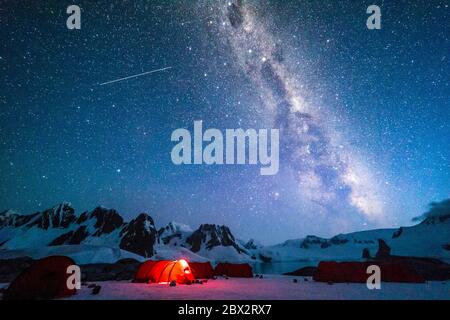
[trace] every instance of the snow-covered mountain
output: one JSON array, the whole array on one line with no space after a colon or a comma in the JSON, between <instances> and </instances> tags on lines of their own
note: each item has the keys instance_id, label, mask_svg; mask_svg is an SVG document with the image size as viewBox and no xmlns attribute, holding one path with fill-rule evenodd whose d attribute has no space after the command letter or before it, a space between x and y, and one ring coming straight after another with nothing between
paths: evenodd
<instances>
[{"instance_id":1,"label":"snow-covered mountain","mask_svg":"<svg viewBox=\"0 0 450 320\"><path fill-rule=\"evenodd\" d=\"M288 240L281 244L248 250L255 256L264 261L299 261L304 260L315 261L331 259L336 260L363 260L363 251L366 251L366 256L374 257L379 247L378 239L383 240L391 249L391 254L401 256L430 257L450 261L450 214L437 217L429 217L417 225L409 227L401 227L397 229L379 229L338 235L328 239L315 236L308 236L304 238L295 240Z\"/></svg>"},{"instance_id":2,"label":"snow-covered mountain","mask_svg":"<svg viewBox=\"0 0 450 320\"><path fill-rule=\"evenodd\" d=\"M241 243L246 249L251 250L261 249L263 246L260 242L254 239L250 239L249 241L245 242L241 241Z\"/></svg>"},{"instance_id":3,"label":"snow-covered mountain","mask_svg":"<svg viewBox=\"0 0 450 320\"><path fill-rule=\"evenodd\" d=\"M0 259L22 256L28 256L37 258L52 254L63 254L71 256L79 263L106 262L132 257L141 260L150 257L154 259L172 259L185 258L191 261L236 262L277 262L310 261L314 263L323 260L358 260L374 256L378 249L380 238L391 248L391 255L431 257L450 262L450 213L445 211L422 217L423 221L415 226L392 229L381 229L341 234L328 239L315 236L308 236L301 239L289 240L275 246L264 246L252 239L247 242L236 239L228 227L211 224L203 224L196 230L182 223L172 222L157 231L153 219L143 212L127 223L116 210L100 207L77 215L69 203L62 203L54 207L41 212L25 215L10 211L0 212Z\"/></svg>"},{"instance_id":4,"label":"snow-covered mountain","mask_svg":"<svg viewBox=\"0 0 450 320\"><path fill-rule=\"evenodd\" d=\"M35 248L40 248L48 246L77 245L105 246L122 249L144 257L150 257L154 254L153 247L157 236L157 232L151 217L143 213L126 224L118 212L113 209L98 207L91 211L76 215L70 204L65 202L47 210L29 215L22 215L8 211L0 213L0 250L15 250Z\"/></svg>"},{"instance_id":5,"label":"snow-covered mountain","mask_svg":"<svg viewBox=\"0 0 450 320\"><path fill-rule=\"evenodd\" d=\"M212 224L202 224L199 228L192 233L186 240L186 243L191 251L215 261L226 261L247 262L251 260L251 258L248 251L242 246L239 243L232 234L230 230L227 226L220 226Z\"/></svg>"},{"instance_id":6,"label":"snow-covered mountain","mask_svg":"<svg viewBox=\"0 0 450 320\"><path fill-rule=\"evenodd\" d=\"M162 228L158 231L159 237L159 245L157 249L158 254L165 252L164 256L172 256L178 252L184 256L200 261L205 260L231 262L247 262L251 261L249 254L243 246L236 240L227 226L220 226L212 224L202 224L197 230L193 231L191 227L181 223L171 222L166 227Z\"/></svg>"},{"instance_id":7,"label":"snow-covered mountain","mask_svg":"<svg viewBox=\"0 0 450 320\"><path fill-rule=\"evenodd\" d=\"M168 225L162 228L158 232L158 243L166 245L170 245L175 246L185 243L186 239L193 231L191 227L187 225L176 222L170 222Z\"/></svg>"},{"instance_id":8,"label":"snow-covered mountain","mask_svg":"<svg viewBox=\"0 0 450 320\"><path fill-rule=\"evenodd\" d=\"M115 258L119 259L128 257L132 254L145 258L168 259L187 258L193 261L208 261L240 262L251 260L246 251L235 239L228 227L209 224L204 224L194 231L188 226L180 223L172 222L165 227L157 230L152 218L144 212L132 220L126 223L116 210L100 207L77 215L69 203L65 202L49 209L28 215L23 215L10 211L0 212L0 259L24 255L32 257L40 257L49 254L65 253L86 263L98 262L100 256L109 262ZM94 254L94 250L98 250L99 254ZM81 254L84 249L86 254Z\"/></svg>"}]
</instances>

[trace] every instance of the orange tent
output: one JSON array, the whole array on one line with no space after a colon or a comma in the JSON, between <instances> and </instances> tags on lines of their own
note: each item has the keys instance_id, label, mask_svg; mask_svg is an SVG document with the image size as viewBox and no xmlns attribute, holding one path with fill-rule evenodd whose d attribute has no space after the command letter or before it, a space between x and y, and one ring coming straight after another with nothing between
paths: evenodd
<instances>
[{"instance_id":1,"label":"orange tent","mask_svg":"<svg viewBox=\"0 0 450 320\"><path fill-rule=\"evenodd\" d=\"M253 277L252 267L249 264L245 263L241 264L223 263L219 263L216 267L214 271L215 275L219 276L223 275L231 277L244 277L249 278Z\"/></svg>"},{"instance_id":2,"label":"orange tent","mask_svg":"<svg viewBox=\"0 0 450 320\"><path fill-rule=\"evenodd\" d=\"M366 271L370 265L376 265L380 267L381 275L381 281L386 282L424 283L424 279L413 269L406 265L399 263L367 262L347 262L323 261L319 263L316 273L312 276L314 280L320 282L331 282L340 283L344 282L355 283L365 283L370 275Z\"/></svg>"},{"instance_id":3,"label":"orange tent","mask_svg":"<svg viewBox=\"0 0 450 320\"><path fill-rule=\"evenodd\" d=\"M173 261L168 260L154 261L150 260L145 262L140 265L136 274L135 275L135 282L169 283L174 281L178 284L184 284L189 283L195 279L193 275L189 265L186 260L182 259Z\"/></svg>"},{"instance_id":4,"label":"orange tent","mask_svg":"<svg viewBox=\"0 0 450 320\"><path fill-rule=\"evenodd\" d=\"M70 274L67 273L68 267L76 264L71 258L64 256L50 256L36 261L27 269L22 272L8 287L3 297L4 300L36 300L62 298L75 294L76 290L67 288L67 281Z\"/></svg>"},{"instance_id":5,"label":"orange tent","mask_svg":"<svg viewBox=\"0 0 450 320\"><path fill-rule=\"evenodd\" d=\"M210 262L203 262L205 263L199 262L190 262L189 264L192 272L195 278L198 279L210 279L214 277L214 270Z\"/></svg>"}]
</instances>

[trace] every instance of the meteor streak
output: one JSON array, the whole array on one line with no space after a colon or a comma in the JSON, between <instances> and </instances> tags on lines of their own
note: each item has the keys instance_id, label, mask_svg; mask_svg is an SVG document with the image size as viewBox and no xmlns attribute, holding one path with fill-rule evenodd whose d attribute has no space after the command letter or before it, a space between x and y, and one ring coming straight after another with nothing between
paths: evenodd
<instances>
[{"instance_id":1,"label":"meteor streak","mask_svg":"<svg viewBox=\"0 0 450 320\"><path fill-rule=\"evenodd\" d=\"M105 82L100 84L100 86L117 82L134 78L145 75L162 71L167 70L173 68L171 67L164 67L166 68L162 68L149 71L138 74L125 77L109 81Z\"/></svg>"}]
</instances>

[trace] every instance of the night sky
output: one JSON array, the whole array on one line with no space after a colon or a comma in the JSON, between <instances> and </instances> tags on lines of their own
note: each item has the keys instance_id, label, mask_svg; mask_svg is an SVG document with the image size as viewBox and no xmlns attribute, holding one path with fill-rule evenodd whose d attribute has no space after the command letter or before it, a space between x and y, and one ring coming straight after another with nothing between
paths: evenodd
<instances>
[{"instance_id":1,"label":"night sky","mask_svg":"<svg viewBox=\"0 0 450 320\"><path fill-rule=\"evenodd\" d=\"M79 212L101 205L116 209L128 220L145 210L162 226L171 221L186 223L195 228L202 223L227 224L238 238L255 238L267 244L312 234L324 236L370 228L411 224L411 219L423 213L430 202L450 197L450 3L445 1L245 1L239 8L240 26L230 24L230 4L226 1L97 1L0 1L0 211L11 208L24 214L42 210L66 200ZM170 141L171 132L179 127L193 130L193 120L203 120L203 128L280 128L280 171L275 176L262 176L257 165L174 165L169 155L175 143ZM382 14L382 30L368 30L366 8L372 4L380 5ZM66 9L71 3L81 6L81 30L68 30ZM170 69L105 85L100 83L166 67Z\"/></svg>"}]
</instances>

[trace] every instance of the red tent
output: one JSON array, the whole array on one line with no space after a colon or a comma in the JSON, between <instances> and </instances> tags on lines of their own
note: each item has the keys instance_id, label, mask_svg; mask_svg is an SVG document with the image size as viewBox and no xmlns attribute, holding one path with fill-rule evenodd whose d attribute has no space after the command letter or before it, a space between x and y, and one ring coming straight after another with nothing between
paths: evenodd
<instances>
[{"instance_id":1,"label":"red tent","mask_svg":"<svg viewBox=\"0 0 450 320\"><path fill-rule=\"evenodd\" d=\"M213 277L214 275L214 270L210 262L203 262L205 263L197 262L190 262L189 265L193 274L196 279L209 279Z\"/></svg>"},{"instance_id":2,"label":"red tent","mask_svg":"<svg viewBox=\"0 0 450 320\"><path fill-rule=\"evenodd\" d=\"M371 274L366 273L369 265L376 265L380 267L381 275L381 281L386 282L398 282L419 283L423 283L424 279L413 269L406 265L398 263L361 262L336 262L332 261L326 262L321 261L314 275L313 280L321 282L334 282L338 283L343 282L348 282L365 283Z\"/></svg>"},{"instance_id":3,"label":"red tent","mask_svg":"<svg viewBox=\"0 0 450 320\"><path fill-rule=\"evenodd\" d=\"M25 270L10 284L5 293L3 299L8 300L26 300L49 299L63 298L75 294L76 290L67 288L67 282L68 278L71 274L67 273L68 267L76 264L71 258L63 256L51 256L36 261L28 268Z\"/></svg>"},{"instance_id":4,"label":"red tent","mask_svg":"<svg viewBox=\"0 0 450 320\"><path fill-rule=\"evenodd\" d=\"M186 260L182 259L173 261L167 260L154 261L150 260L145 262L140 265L136 274L135 275L135 282L143 282L150 283L148 282L159 283L168 283L174 281L179 284L183 284L191 282L195 279L192 273L189 265Z\"/></svg>"},{"instance_id":5,"label":"red tent","mask_svg":"<svg viewBox=\"0 0 450 320\"><path fill-rule=\"evenodd\" d=\"M216 267L214 271L215 275L223 275L231 277L253 277L252 267L248 264L247 263L241 264L223 263L219 263Z\"/></svg>"}]
</instances>

